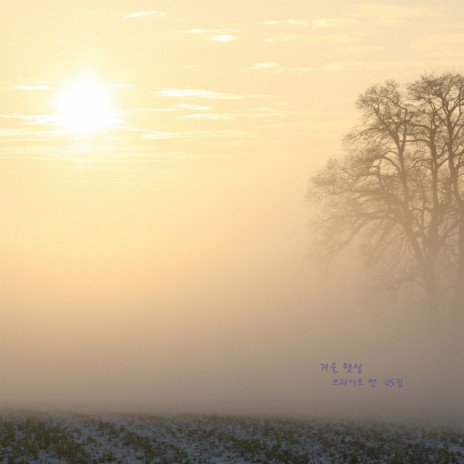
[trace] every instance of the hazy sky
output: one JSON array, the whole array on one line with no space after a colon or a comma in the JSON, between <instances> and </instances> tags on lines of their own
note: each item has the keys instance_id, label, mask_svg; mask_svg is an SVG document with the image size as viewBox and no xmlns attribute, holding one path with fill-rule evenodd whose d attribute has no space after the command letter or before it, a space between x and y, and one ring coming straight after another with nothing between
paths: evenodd
<instances>
[{"instance_id":1,"label":"hazy sky","mask_svg":"<svg viewBox=\"0 0 464 464\"><path fill-rule=\"evenodd\" d=\"M312 413L323 404L403 407L409 394L421 397L420 388L432 381L416 376L413 342L394 325L393 316L361 308L356 266L340 263L325 282L305 258L309 242L309 209L304 200L309 177L331 156L341 155L340 139L357 121L355 98L369 86L392 78L404 83L426 72L463 71L464 13L461 0L381 1L231 1L81 0L77 2L57 0L3 0L1 17L0 134L0 397L8 404L46 404L186 411ZM413 383L416 390L356 394L356 401L345 392L343 399L320 378L320 361L365 361L380 378L398 373ZM78 89L81 82L92 82L81 94ZM405 348L412 357L409 363L403 356Z\"/></svg>"}]
</instances>

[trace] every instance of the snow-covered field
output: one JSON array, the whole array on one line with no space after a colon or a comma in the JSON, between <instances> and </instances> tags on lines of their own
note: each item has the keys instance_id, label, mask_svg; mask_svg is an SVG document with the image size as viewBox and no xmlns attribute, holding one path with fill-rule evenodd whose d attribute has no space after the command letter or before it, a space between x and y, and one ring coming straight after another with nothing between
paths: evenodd
<instances>
[{"instance_id":1,"label":"snow-covered field","mask_svg":"<svg viewBox=\"0 0 464 464\"><path fill-rule=\"evenodd\" d=\"M444 426L366 423L342 421L206 416L123 416L57 415L14 413L0 414L0 464L113 463L143 464L154 463L294 463L464 463L464 428L460 426Z\"/></svg>"}]
</instances>

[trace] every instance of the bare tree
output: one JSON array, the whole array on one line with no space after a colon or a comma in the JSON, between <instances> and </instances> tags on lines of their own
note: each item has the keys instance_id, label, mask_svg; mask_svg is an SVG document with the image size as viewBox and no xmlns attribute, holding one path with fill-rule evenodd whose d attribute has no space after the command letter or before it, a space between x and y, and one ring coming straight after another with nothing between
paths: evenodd
<instances>
[{"instance_id":1,"label":"bare tree","mask_svg":"<svg viewBox=\"0 0 464 464\"><path fill-rule=\"evenodd\" d=\"M439 76L427 74L403 89L394 81L388 81L385 85L372 87L359 97L357 105L362 114L362 123L345 137L346 155L341 159L331 159L323 169L312 178L308 198L320 205L314 247L318 255L329 258L357 240L361 245L362 252L376 289L382 289L394 295L404 303L420 302L435 323L462 324L464 308L464 75L447 73Z\"/></svg>"}]
</instances>

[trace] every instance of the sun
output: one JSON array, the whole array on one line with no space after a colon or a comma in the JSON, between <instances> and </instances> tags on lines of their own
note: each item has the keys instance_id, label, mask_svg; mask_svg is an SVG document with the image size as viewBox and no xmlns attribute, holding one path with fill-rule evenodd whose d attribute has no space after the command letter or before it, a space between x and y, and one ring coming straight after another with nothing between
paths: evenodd
<instances>
[{"instance_id":1,"label":"sun","mask_svg":"<svg viewBox=\"0 0 464 464\"><path fill-rule=\"evenodd\" d=\"M103 84L91 73L86 73L77 77L65 85L55 100L55 107L58 125L75 134L88 134L98 132L111 127L116 123L116 117L113 99L109 87Z\"/></svg>"}]
</instances>

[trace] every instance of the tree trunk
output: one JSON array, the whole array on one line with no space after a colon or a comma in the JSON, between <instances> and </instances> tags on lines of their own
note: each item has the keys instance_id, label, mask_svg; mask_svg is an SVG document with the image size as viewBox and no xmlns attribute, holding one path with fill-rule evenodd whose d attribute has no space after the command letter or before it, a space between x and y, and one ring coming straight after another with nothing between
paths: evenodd
<instances>
[{"instance_id":1,"label":"tree trunk","mask_svg":"<svg viewBox=\"0 0 464 464\"><path fill-rule=\"evenodd\" d=\"M453 328L453 335L461 338L464 334L463 330L464 320L464 214L462 214L458 234L458 265L455 284L454 296L450 310L449 321Z\"/></svg>"},{"instance_id":2,"label":"tree trunk","mask_svg":"<svg viewBox=\"0 0 464 464\"><path fill-rule=\"evenodd\" d=\"M425 291L428 304L428 313L430 336L436 339L439 343L443 343L446 337L445 332L445 328L438 287L438 283L436 265L436 260L437 250L433 243L429 243L429 253L425 262L423 265L423 275L425 286Z\"/></svg>"}]
</instances>

